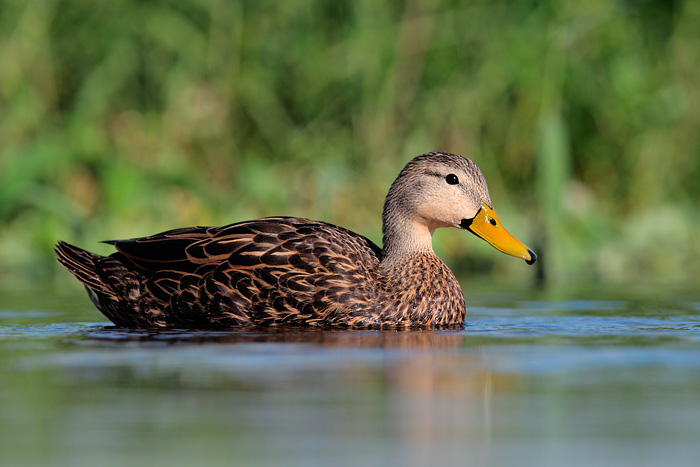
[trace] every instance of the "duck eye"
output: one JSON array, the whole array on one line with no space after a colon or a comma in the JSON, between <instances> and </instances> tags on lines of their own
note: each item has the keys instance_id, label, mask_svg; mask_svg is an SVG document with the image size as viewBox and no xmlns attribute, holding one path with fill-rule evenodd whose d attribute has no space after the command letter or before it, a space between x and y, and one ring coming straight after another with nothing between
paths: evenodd
<instances>
[{"instance_id":1,"label":"duck eye","mask_svg":"<svg viewBox=\"0 0 700 467\"><path fill-rule=\"evenodd\" d=\"M455 185L459 183L459 181L458 177L454 174L448 174L445 179L446 179L446 182L451 185Z\"/></svg>"}]
</instances>

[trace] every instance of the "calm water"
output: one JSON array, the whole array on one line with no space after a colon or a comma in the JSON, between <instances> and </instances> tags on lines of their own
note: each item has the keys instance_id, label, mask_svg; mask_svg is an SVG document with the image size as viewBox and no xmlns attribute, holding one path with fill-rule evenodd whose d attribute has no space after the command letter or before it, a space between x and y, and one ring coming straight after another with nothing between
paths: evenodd
<instances>
[{"instance_id":1,"label":"calm water","mask_svg":"<svg viewBox=\"0 0 700 467\"><path fill-rule=\"evenodd\" d=\"M700 461L700 294L672 292L633 294L582 292L553 296L514 293L469 294L468 322L463 330L438 332L173 332L153 333L120 331L108 325L83 295L50 295L17 291L0 293L0 465L263 465L534 465L698 465Z\"/></svg>"}]
</instances>

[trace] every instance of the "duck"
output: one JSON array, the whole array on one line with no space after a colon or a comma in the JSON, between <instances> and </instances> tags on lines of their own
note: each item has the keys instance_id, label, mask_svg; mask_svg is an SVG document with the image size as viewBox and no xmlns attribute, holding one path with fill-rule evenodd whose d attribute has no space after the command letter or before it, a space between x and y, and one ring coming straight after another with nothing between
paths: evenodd
<instances>
[{"instance_id":1,"label":"duck","mask_svg":"<svg viewBox=\"0 0 700 467\"><path fill-rule=\"evenodd\" d=\"M450 227L471 232L503 253L535 263L536 254L506 230L496 215L483 174L474 162L460 155L434 151L413 158L403 168L391 186L385 200L382 215L383 248L363 236L330 223L294 217L269 217L216 227L192 227L170 230L146 237L108 241L117 251L104 257L59 240L55 247L58 261L84 285L93 304L117 327L137 329L198 329L229 330L266 327L367 328L437 328L464 325L466 304L458 279L432 249L432 237L437 228Z\"/></svg>"}]
</instances>

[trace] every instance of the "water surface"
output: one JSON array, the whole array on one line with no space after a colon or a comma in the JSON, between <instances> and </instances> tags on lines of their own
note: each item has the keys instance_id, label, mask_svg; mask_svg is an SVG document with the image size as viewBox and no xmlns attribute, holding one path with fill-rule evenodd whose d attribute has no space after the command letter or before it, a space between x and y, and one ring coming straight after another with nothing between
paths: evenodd
<instances>
[{"instance_id":1,"label":"water surface","mask_svg":"<svg viewBox=\"0 0 700 467\"><path fill-rule=\"evenodd\" d=\"M0 455L1 465L126 465L410 465L697 465L700 454L700 303L698 294L657 294L573 293L555 297L520 293L469 294L468 322L463 329L448 331L318 331L258 332L128 331L111 327L82 295L58 296L3 292L0 313Z\"/></svg>"}]
</instances>

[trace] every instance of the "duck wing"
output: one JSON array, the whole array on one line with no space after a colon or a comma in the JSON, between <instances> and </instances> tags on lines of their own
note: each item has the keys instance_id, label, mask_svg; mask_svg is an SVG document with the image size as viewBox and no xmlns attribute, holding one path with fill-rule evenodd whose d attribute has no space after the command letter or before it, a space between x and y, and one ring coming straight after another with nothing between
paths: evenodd
<instances>
[{"instance_id":1,"label":"duck wing","mask_svg":"<svg viewBox=\"0 0 700 467\"><path fill-rule=\"evenodd\" d=\"M146 275L166 270L196 273L211 266L226 263L232 267L297 266L308 271L311 265L303 261L316 257L319 263L332 269L340 262L365 262L369 265L379 261L382 250L368 239L348 230L331 224L294 217L269 217L217 227L195 227L174 229L146 237L123 240L104 241L115 247L118 255L140 272Z\"/></svg>"}]
</instances>

